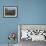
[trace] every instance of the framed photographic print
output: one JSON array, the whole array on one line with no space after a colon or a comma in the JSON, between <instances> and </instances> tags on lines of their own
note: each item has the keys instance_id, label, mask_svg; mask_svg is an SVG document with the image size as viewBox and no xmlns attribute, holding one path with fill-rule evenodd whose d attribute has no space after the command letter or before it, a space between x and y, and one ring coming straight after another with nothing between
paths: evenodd
<instances>
[{"instance_id":1,"label":"framed photographic print","mask_svg":"<svg viewBox=\"0 0 46 46\"><path fill-rule=\"evenodd\" d=\"M3 9L3 13L4 17L16 17L17 15L17 7L15 6L4 6Z\"/></svg>"}]
</instances>

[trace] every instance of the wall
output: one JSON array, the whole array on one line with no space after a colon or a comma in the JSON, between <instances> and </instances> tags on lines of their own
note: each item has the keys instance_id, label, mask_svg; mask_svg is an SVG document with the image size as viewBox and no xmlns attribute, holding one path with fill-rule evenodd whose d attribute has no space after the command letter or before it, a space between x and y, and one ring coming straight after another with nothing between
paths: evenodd
<instances>
[{"instance_id":1,"label":"wall","mask_svg":"<svg viewBox=\"0 0 46 46\"><path fill-rule=\"evenodd\" d=\"M18 4L17 5L18 1L19 0L0 0L0 44L7 44L9 42L8 37L9 33L12 32L16 32L16 36L17 35L17 31L18 33L17 28L18 18L3 18L3 6L17 6ZM18 39L17 37L15 43L19 43L18 42L17 38Z\"/></svg>"},{"instance_id":2,"label":"wall","mask_svg":"<svg viewBox=\"0 0 46 46\"><path fill-rule=\"evenodd\" d=\"M46 16L46 0L20 0L19 3L19 16L20 20L19 18L20 22L18 23L24 24L22 23L27 24L46 24L46 20L45 22Z\"/></svg>"},{"instance_id":3,"label":"wall","mask_svg":"<svg viewBox=\"0 0 46 46\"><path fill-rule=\"evenodd\" d=\"M8 42L7 35L8 37L9 32L16 32L17 33L18 32L17 28L17 24L46 24L46 0L0 0L0 44L7 44ZM17 6L18 8L18 16L15 18L3 18L3 6ZM17 39L16 42L17 44Z\"/></svg>"}]
</instances>

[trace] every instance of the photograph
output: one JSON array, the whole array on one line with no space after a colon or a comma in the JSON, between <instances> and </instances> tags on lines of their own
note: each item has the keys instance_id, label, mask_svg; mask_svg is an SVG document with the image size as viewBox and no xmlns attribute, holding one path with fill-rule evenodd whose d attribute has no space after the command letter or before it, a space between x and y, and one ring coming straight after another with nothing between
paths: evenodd
<instances>
[{"instance_id":1,"label":"photograph","mask_svg":"<svg viewBox=\"0 0 46 46\"><path fill-rule=\"evenodd\" d=\"M17 7L13 6L4 6L4 10L3 14L4 12L4 17L16 17L17 15Z\"/></svg>"}]
</instances>

